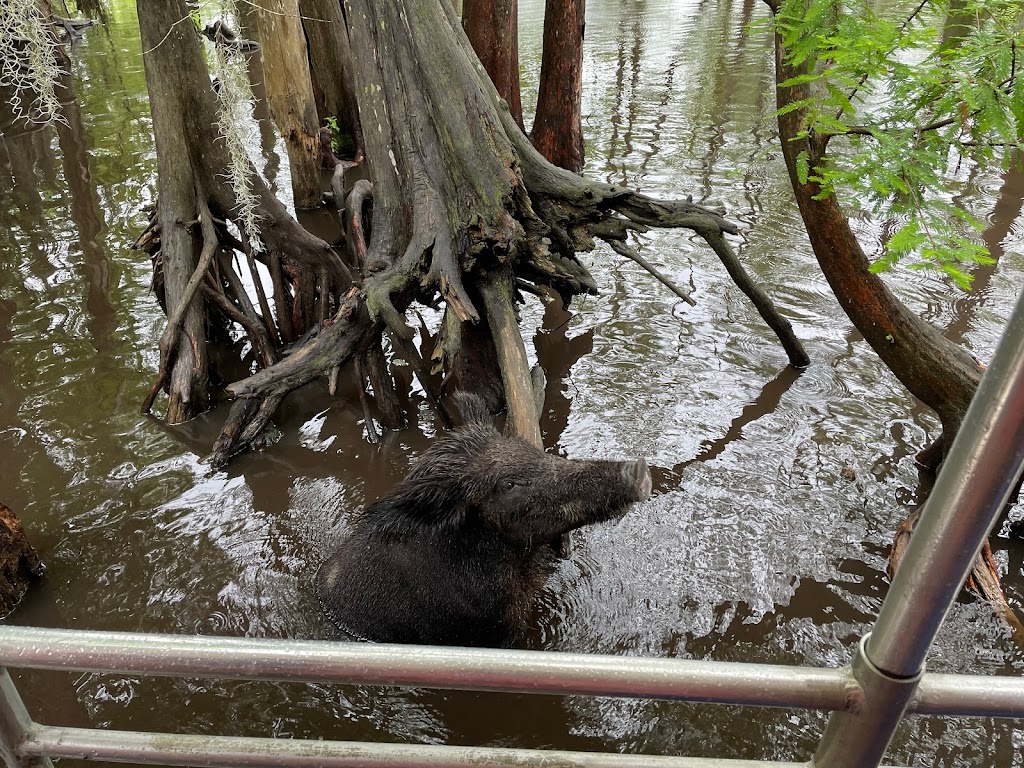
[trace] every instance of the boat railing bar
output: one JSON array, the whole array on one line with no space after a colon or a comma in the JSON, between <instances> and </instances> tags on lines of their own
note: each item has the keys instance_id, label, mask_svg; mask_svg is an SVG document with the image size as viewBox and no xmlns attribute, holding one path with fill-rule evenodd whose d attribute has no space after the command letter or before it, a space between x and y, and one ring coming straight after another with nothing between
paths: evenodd
<instances>
[{"instance_id":1,"label":"boat railing bar","mask_svg":"<svg viewBox=\"0 0 1024 768\"><path fill-rule=\"evenodd\" d=\"M224 679L357 684L493 692L640 698L768 707L787 707L827 711L847 711L859 707L863 693L850 667L829 668L521 650L465 648L117 632L0 626L0 666L10 668ZM1024 680L1014 677L925 674L909 710L917 714L1024 718Z\"/></svg>"}]
</instances>

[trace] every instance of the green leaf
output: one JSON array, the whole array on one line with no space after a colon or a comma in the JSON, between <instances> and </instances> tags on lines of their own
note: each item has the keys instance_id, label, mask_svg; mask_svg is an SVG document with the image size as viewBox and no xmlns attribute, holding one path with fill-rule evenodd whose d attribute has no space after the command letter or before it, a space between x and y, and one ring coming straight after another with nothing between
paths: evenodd
<instances>
[{"instance_id":1,"label":"green leaf","mask_svg":"<svg viewBox=\"0 0 1024 768\"><path fill-rule=\"evenodd\" d=\"M978 167L993 172L1024 154L1024 2L1013 0L931 0L925 3L869 3L862 0L782 0L769 25L782 41L787 75L781 86L802 97L780 107L776 116L801 111L797 141L814 141L828 135L827 154L812 161L805 150L796 155L795 174L800 184L818 183L818 199L836 195L842 203L867 212L894 230L871 268L880 272L902 263L913 269L935 270L961 289L969 286L973 269L992 260L977 237L983 222L969 208L975 198L965 184ZM867 128L850 134L851 126Z\"/></svg>"},{"instance_id":2,"label":"green leaf","mask_svg":"<svg viewBox=\"0 0 1024 768\"><path fill-rule=\"evenodd\" d=\"M781 116L800 109L810 108L817 104L816 98L810 97L791 102L782 107L775 112L775 116Z\"/></svg>"},{"instance_id":3,"label":"green leaf","mask_svg":"<svg viewBox=\"0 0 1024 768\"><path fill-rule=\"evenodd\" d=\"M799 152L795 160L797 175L800 184L807 184L810 170L809 163L809 156L806 150Z\"/></svg>"},{"instance_id":4,"label":"green leaf","mask_svg":"<svg viewBox=\"0 0 1024 768\"><path fill-rule=\"evenodd\" d=\"M819 81L822 77L822 75L818 73L804 73L778 83L778 87L783 88L793 87L795 86Z\"/></svg>"}]
</instances>

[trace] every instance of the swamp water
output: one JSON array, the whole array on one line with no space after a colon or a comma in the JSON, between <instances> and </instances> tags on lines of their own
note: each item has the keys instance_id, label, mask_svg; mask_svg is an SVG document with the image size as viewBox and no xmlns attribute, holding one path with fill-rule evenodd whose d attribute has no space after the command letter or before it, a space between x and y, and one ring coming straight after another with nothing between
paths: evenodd
<instances>
[{"instance_id":1,"label":"swamp water","mask_svg":"<svg viewBox=\"0 0 1024 768\"><path fill-rule=\"evenodd\" d=\"M548 448L571 457L646 457L655 472L655 496L618 523L577 533L574 554L554 576L530 645L555 650L830 666L845 664L886 593L885 558L893 531L924 494L912 456L938 430L935 418L911 399L854 331L815 266L791 197L773 131L772 53L768 36L746 34L745 23L766 13L762 3L622 0L588 8L584 106L588 175L658 195L721 201L745 232L740 256L792 322L814 362L802 373L787 367L782 349L707 247L685 232L654 232L639 238L639 249L677 283L692 288L698 306L686 306L636 266L603 247L585 257L602 290L565 313L530 302L524 320L539 328L531 346L549 375L544 431ZM430 410L414 388L410 428L369 445L352 387L332 399L320 385L291 398L277 421L284 438L264 453L240 457L222 472L201 464L227 412L223 407L186 425L170 428L137 412L155 374L163 318L149 290L149 259L129 250L153 198L156 168L133 2L114 2L74 52L76 100L67 126L0 141L0 501L19 511L48 568L47 577L8 621L36 626L285 638L335 638L310 593L311 576L353 511L389 490L438 432ZM826 717L816 713L613 700L71 674L14 672L32 714L46 724L203 733L506 746L750 758L807 759ZM917 311L984 360L989 357L1024 279L1023 174L965 170L957 200L986 218L985 239L999 264L978 271L973 292L964 296L936 276L900 271L889 282ZM915 718L902 725L888 760L917 766L1024 766L1022 727L995 720ZM1020 675L1024 656L984 605L964 598L953 607L928 664L931 671ZM543 2L521 0L524 101L531 102L539 65ZM1001 533L994 543L1012 605L1024 598L1024 544ZM287 195L286 158L264 118L251 150L267 174ZM863 218L856 225L868 248L877 250L886 223ZM323 228L329 213L306 221Z\"/></svg>"}]
</instances>

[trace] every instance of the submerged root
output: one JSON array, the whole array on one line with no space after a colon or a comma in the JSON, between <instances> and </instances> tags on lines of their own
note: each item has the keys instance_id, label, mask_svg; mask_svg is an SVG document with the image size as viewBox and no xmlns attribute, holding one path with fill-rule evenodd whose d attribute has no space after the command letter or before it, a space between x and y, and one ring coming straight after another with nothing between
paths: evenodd
<instances>
[{"instance_id":1,"label":"submerged root","mask_svg":"<svg viewBox=\"0 0 1024 768\"><path fill-rule=\"evenodd\" d=\"M1019 645L1024 646L1024 625L1006 599L993 555L989 544L987 541L975 561L967 581L966 586L977 594L989 604L996 616L1003 620L1009 628L1013 638Z\"/></svg>"},{"instance_id":2,"label":"submerged root","mask_svg":"<svg viewBox=\"0 0 1024 768\"><path fill-rule=\"evenodd\" d=\"M1024 647L1024 625L1006 599L990 545L986 541L976 558L964 586L989 604L995 615L1005 623L1015 641ZM887 574L891 580L903 559L914 527L919 519L921 510L917 509L897 528L887 566Z\"/></svg>"}]
</instances>

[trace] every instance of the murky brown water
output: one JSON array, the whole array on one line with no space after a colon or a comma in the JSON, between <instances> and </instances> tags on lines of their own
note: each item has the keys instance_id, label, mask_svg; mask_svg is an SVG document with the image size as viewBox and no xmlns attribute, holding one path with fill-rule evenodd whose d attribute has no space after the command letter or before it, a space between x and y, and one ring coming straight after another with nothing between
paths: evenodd
<instances>
[{"instance_id":1,"label":"murky brown water","mask_svg":"<svg viewBox=\"0 0 1024 768\"><path fill-rule=\"evenodd\" d=\"M773 140L770 40L744 34L744 23L765 13L759 3L623 0L588 8L585 95L587 174L659 194L720 200L746 228L742 256L793 322L815 362L800 374L787 367L783 352L710 251L684 233L650 233L640 249L676 281L693 289L697 307L685 306L633 264L602 248L587 258L603 292L564 313L531 306L525 319L539 325L533 346L550 377L544 431L550 448L573 457L646 457L656 468L656 495L619 524L577 534L575 554L554 576L532 645L550 649L837 666L846 662L885 594L884 559L892 531L923 494L912 456L935 432L937 421L910 398L851 328L810 256ZM280 421L283 441L218 473L200 463L225 415L224 409L173 429L136 412L154 377L162 316L148 291L149 264L126 247L145 222L139 208L152 201L155 165L133 3L112 2L106 26L92 30L75 53L77 104L68 105L68 127L0 141L0 499L19 512L49 568L47 578L9 621L40 626L301 638L334 637L310 595L310 577L350 511L386 492L437 431L429 410L414 391L415 426L373 446L364 440L361 412L351 397L311 387L289 401ZM807 759L825 718L806 713L629 701L59 674L16 673L32 713L44 723L139 729L790 759ZM890 281L911 305L982 359L989 357L1024 277L1023 175L965 172L959 202L987 217L986 241L1000 262L979 272L974 293L965 297L934 276L899 272ZM903 726L889 759L911 765L1024 765L1022 728L1003 721L914 719ZM1024 657L984 606L965 599L954 607L929 663L932 671L1021 674ZM528 104L539 61L542 1L522 0L522 59ZM1024 544L1001 535L995 542L1011 603L1024 599ZM264 123L252 146L273 179L286 170L287 160ZM862 220L857 229L869 247L876 247L887 222Z\"/></svg>"}]
</instances>

